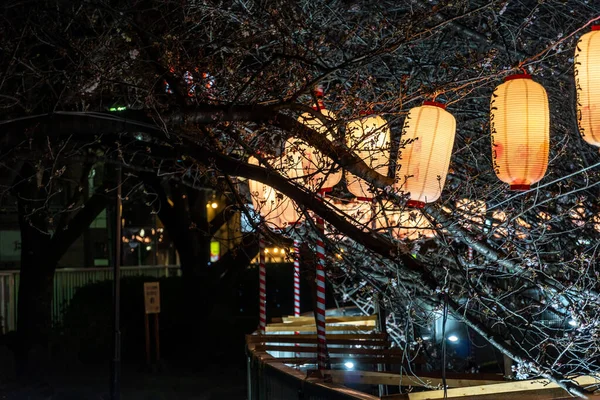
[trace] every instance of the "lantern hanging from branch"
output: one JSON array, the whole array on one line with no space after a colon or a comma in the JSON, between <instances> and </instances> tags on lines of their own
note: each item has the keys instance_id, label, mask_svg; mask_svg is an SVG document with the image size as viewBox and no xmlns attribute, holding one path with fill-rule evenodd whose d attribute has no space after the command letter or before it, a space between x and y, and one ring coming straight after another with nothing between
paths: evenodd
<instances>
[{"instance_id":1,"label":"lantern hanging from branch","mask_svg":"<svg viewBox=\"0 0 600 400\"><path fill-rule=\"evenodd\" d=\"M492 147L493 167L496 174L501 181L509 184L511 190L522 191L529 190L531 184L538 182L544 175L547 169L549 148L549 111L547 94L543 87L532 80L530 75L526 74L507 76L504 82L495 89L491 99L490 108L490 123Z\"/></svg>"},{"instance_id":2,"label":"lantern hanging from branch","mask_svg":"<svg viewBox=\"0 0 600 400\"><path fill-rule=\"evenodd\" d=\"M299 140L293 140L294 147L302 157L302 163L306 184L311 190L322 192L333 187L341 180L342 172L340 168L328 157L324 155L318 150ZM330 142L334 142L337 131L335 124L336 115L325 108L322 99L322 90L315 92L318 98L317 106L313 107L317 113L321 114L319 117L311 113L303 113L298 119L299 122L325 136Z\"/></svg>"},{"instance_id":3,"label":"lantern hanging from branch","mask_svg":"<svg viewBox=\"0 0 600 400\"><path fill-rule=\"evenodd\" d=\"M454 141L456 126L455 118L446 110L443 104L435 102L424 102L423 106L413 108L409 111L404 124L401 140L401 148L398 161L395 188L405 193L409 193L409 200L406 206L421 208L427 203L434 202L439 198L444 187L449 165Z\"/></svg>"},{"instance_id":4,"label":"lantern hanging from branch","mask_svg":"<svg viewBox=\"0 0 600 400\"><path fill-rule=\"evenodd\" d=\"M257 212L263 217L269 228L280 229L284 229L300 221L301 216L298 212L297 207L290 198L277 191L273 188L261 182L249 179L248 182L254 209ZM250 156L248 163L254 165L259 165L258 159Z\"/></svg>"},{"instance_id":5,"label":"lantern hanging from branch","mask_svg":"<svg viewBox=\"0 0 600 400\"><path fill-rule=\"evenodd\" d=\"M370 202L358 201L353 201L346 203L334 203L333 206L342 212L342 216L346 218L349 222L365 231L371 228L373 217L372 208Z\"/></svg>"},{"instance_id":6,"label":"lantern hanging from branch","mask_svg":"<svg viewBox=\"0 0 600 400\"><path fill-rule=\"evenodd\" d=\"M420 210L401 210L390 203L385 202L381 207L378 207L376 219L377 221L377 229L385 233L390 233L394 238L412 241L424 238L429 238L435 235L434 227L431 223Z\"/></svg>"},{"instance_id":7,"label":"lantern hanging from branch","mask_svg":"<svg viewBox=\"0 0 600 400\"><path fill-rule=\"evenodd\" d=\"M390 133L389 126L386 120L379 116L372 115L348 123L346 129L346 145L371 168L382 175L387 175L389 163L390 143ZM346 178L348 190L358 198L362 200L370 200L374 195L370 189L370 185L365 181L352 173L346 172Z\"/></svg>"},{"instance_id":8,"label":"lantern hanging from branch","mask_svg":"<svg viewBox=\"0 0 600 400\"><path fill-rule=\"evenodd\" d=\"M576 47L574 59L574 66L575 82L577 97L577 120L580 133L584 140L592 145L600 147L600 25L592 26L592 31L587 33L580 38Z\"/></svg>"}]
</instances>

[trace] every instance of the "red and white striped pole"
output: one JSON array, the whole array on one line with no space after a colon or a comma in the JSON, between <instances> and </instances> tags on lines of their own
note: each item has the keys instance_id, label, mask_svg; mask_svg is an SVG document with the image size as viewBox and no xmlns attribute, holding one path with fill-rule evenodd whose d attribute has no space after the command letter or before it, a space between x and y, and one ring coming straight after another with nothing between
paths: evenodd
<instances>
[{"instance_id":1,"label":"red and white striped pole","mask_svg":"<svg viewBox=\"0 0 600 400\"><path fill-rule=\"evenodd\" d=\"M294 240L294 251L295 255L294 260L294 317L300 317L300 240Z\"/></svg>"},{"instance_id":2,"label":"red and white striped pole","mask_svg":"<svg viewBox=\"0 0 600 400\"><path fill-rule=\"evenodd\" d=\"M294 303L294 317L300 317L300 240L294 240ZM298 352L294 355L299 359L300 355ZM299 335L299 331L295 331L295 335ZM297 347L300 345L296 342L295 346Z\"/></svg>"},{"instance_id":3,"label":"red and white striped pole","mask_svg":"<svg viewBox=\"0 0 600 400\"><path fill-rule=\"evenodd\" d=\"M262 234L259 234L259 334L265 334L266 330L266 279L265 256L265 244L264 239Z\"/></svg>"},{"instance_id":4,"label":"red and white striped pole","mask_svg":"<svg viewBox=\"0 0 600 400\"><path fill-rule=\"evenodd\" d=\"M317 327L317 336L318 368L320 371L329 369L328 354L326 339L326 310L325 287L325 254L324 243L322 237L324 234L324 221L320 216L316 216L316 224L318 232L317 242L316 240L317 254L316 280L317 294L317 311L316 315Z\"/></svg>"}]
</instances>

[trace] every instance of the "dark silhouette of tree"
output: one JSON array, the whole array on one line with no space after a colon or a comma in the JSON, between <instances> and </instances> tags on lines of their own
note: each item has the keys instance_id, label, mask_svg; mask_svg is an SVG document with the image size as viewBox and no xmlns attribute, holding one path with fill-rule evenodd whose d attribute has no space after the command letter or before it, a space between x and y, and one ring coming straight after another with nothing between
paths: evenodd
<instances>
[{"instance_id":1,"label":"dark silhouette of tree","mask_svg":"<svg viewBox=\"0 0 600 400\"><path fill-rule=\"evenodd\" d=\"M417 325L424 325L445 308L515 362L520 376L543 376L577 396L587 392L564 377L598 372L597 193L597 151L581 140L576 126L572 60L576 40L598 17L593 5L580 0L532 2L497 1L309 2L232 0L221 2L177 2L161 1L80 3L45 1L34 4L9 1L2 10L2 47L0 91L3 134L0 138L1 162L9 164L30 144L58 143L68 138L83 147L103 148L102 160L156 176L170 176L169 190L243 177L267 183L295 201L304 212L315 212L328 221L327 245L332 255L345 248L344 256L329 258L329 280L344 301L354 301L367 312L373 292L379 293L390 314L389 333L410 358L419 350ZM400 208L406 203L402 194L391 189L395 165L403 163L401 125L409 109L433 98L446 103L458 126L449 174L441 200L423 209L437 235L413 240L398 239L367 225L359 225L331 202L322 202L284 172L276 161L286 138L302 139L332 158L334 168L342 168L370 182L379 202L390 201ZM505 75L526 70L548 90L551 110L551 150L547 176L528 193L512 193L496 179L492 169L489 133L489 99L494 88ZM400 158L392 159L388 176L372 170L342 143L345 124L371 109L388 120ZM312 90L318 84L325 86L325 103L339 119L323 119L330 129L340 128L333 141L296 121L301 112L312 112ZM485 201L485 214L470 216L457 206L457 201ZM309 224L286 233L313 246L315 235ZM244 183L233 185L242 204L249 201ZM333 193L345 202L349 197L342 184ZM262 167L245 163L249 155L261 158Z\"/></svg>"}]
</instances>

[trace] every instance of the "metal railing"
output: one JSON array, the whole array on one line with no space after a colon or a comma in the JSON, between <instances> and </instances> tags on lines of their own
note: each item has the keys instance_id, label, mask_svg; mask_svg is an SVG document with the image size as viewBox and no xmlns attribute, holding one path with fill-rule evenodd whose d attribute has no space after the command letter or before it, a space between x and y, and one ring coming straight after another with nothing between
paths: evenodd
<instances>
[{"instance_id":1,"label":"metal railing","mask_svg":"<svg viewBox=\"0 0 600 400\"><path fill-rule=\"evenodd\" d=\"M71 268L57 269L54 276L54 282L52 306L52 318L55 323L61 322L63 313L78 289L91 283L112 280L112 268L95 268ZM15 330L17 318L17 304L20 279L20 271L15 270L0 271L0 334ZM121 268L121 277L138 276L164 277L175 276L181 276L180 266L170 265L160 265L158 266L134 266Z\"/></svg>"},{"instance_id":2,"label":"metal railing","mask_svg":"<svg viewBox=\"0 0 600 400\"><path fill-rule=\"evenodd\" d=\"M380 398L337 384L327 382L320 378L314 377L307 377L305 373L282 363L265 351L257 351L255 345L247 340L247 378L248 400L363 400L376 400Z\"/></svg>"}]
</instances>

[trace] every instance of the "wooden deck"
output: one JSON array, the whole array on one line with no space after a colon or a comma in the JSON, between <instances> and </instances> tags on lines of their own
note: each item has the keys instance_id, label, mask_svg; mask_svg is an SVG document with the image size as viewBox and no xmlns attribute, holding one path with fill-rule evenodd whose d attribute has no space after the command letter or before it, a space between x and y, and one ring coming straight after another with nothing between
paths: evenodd
<instances>
[{"instance_id":1,"label":"wooden deck","mask_svg":"<svg viewBox=\"0 0 600 400\"><path fill-rule=\"evenodd\" d=\"M373 371L377 366L412 365L412 371L418 370L414 365L419 363L419 359L407 360L405 352L401 348L393 347L384 333L376 332L377 315L369 316L327 317L326 322L328 348L332 370L325 371L320 383L348 398L393 400L474 399L480 400L487 399L531 400L536 399L572 399L564 390L544 379L538 379L519 381L508 381L500 374L466 374L446 373L447 391L442 390L442 378L440 374L416 371L415 375ZM285 317L278 319L267 325L266 334L262 335L258 334L247 335L246 340L250 356L265 365L277 366L280 370L297 377L301 376L308 378L296 367L316 364L317 341L314 317ZM390 395L379 397L349 389L344 385L387 385L396 387L400 386L408 393ZM572 379L577 383L589 389L598 389L600 379L590 376L583 376ZM352 361L357 369L350 370L342 369L344 362ZM320 379L314 377L314 365L307 369L311 381ZM590 398L600 398L593 394Z\"/></svg>"}]
</instances>

